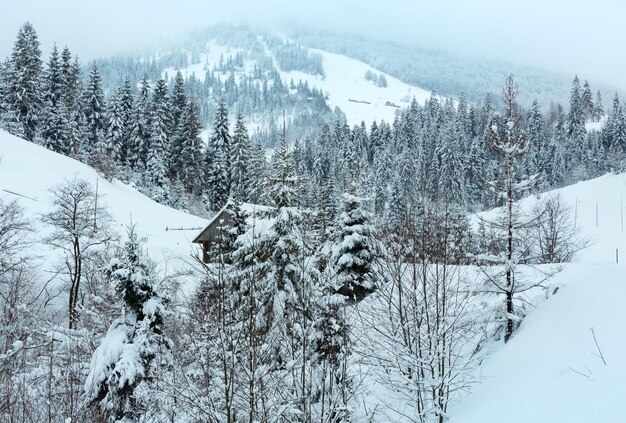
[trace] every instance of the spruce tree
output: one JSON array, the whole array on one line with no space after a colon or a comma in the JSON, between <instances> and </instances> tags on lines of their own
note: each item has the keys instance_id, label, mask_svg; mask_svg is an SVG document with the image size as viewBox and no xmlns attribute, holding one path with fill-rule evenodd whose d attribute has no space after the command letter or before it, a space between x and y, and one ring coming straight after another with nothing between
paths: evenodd
<instances>
[{"instance_id":1,"label":"spruce tree","mask_svg":"<svg viewBox=\"0 0 626 423\"><path fill-rule=\"evenodd\" d=\"M198 107L195 101L191 98L183 115L177 136L178 142L181 147L181 153L176 159L178 170L178 176L187 192L195 194L201 194L203 188L202 153L202 142L199 136L201 128L198 115Z\"/></svg>"},{"instance_id":2,"label":"spruce tree","mask_svg":"<svg viewBox=\"0 0 626 423\"><path fill-rule=\"evenodd\" d=\"M8 66L5 70L8 83L6 88L4 112L5 116L4 120L13 123L7 127L14 135L23 136L26 140L34 141L40 124L42 104L42 94L40 85L42 70L42 65L40 45L35 29L30 22L26 22L20 28L13 49Z\"/></svg>"},{"instance_id":3,"label":"spruce tree","mask_svg":"<svg viewBox=\"0 0 626 423\"><path fill-rule=\"evenodd\" d=\"M47 148L62 154L69 154L70 150L70 135L71 129L67 120L68 116L63 99L64 90L62 70L60 64L58 52L56 45L54 45L47 68L44 74L43 87L43 109L41 115L41 136L42 144Z\"/></svg>"},{"instance_id":4,"label":"spruce tree","mask_svg":"<svg viewBox=\"0 0 626 423\"><path fill-rule=\"evenodd\" d=\"M604 108L601 93L599 89L596 94L596 100L594 106L594 117L595 121L600 121L601 118L604 114Z\"/></svg>"},{"instance_id":5,"label":"spruce tree","mask_svg":"<svg viewBox=\"0 0 626 423\"><path fill-rule=\"evenodd\" d=\"M240 112L237 116L235 128L230 149L230 191L233 198L238 201L248 201L250 196L249 194L251 181L250 157L251 151L251 146L249 136L243 120L243 116Z\"/></svg>"},{"instance_id":6,"label":"spruce tree","mask_svg":"<svg viewBox=\"0 0 626 423\"><path fill-rule=\"evenodd\" d=\"M87 86L83 95L83 111L86 121L86 137L83 152L87 154L94 153L98 153L104 150L106 146L105 142L106 118L105 113L106 107L100 74L95 63L94 63L89 74Z\"/></svg>"},{"instance_id":7,"label":"spruce tree","mask_svg":"<svg viewBox=\"0 0 626 423\"><path fill-rule=\"evenodd\" d=\"M205 162L208 169L207 182L208 190L207 194L209 199L211 208L216 211L222 208L226 203L230 194L230 178L229 174L230 162L229 154L231 139L229 132L228 114L225 103L221 101L218 106L215 116L212 135L210 139Z\"/></svg>"},{"instance_id":8,"label":"spruce tree","mask_svg":"<svg viewBox=\"0 0 626 423\"><path fill-rule=\"evenodd\" d=\"M133 422L154 412L150 406L154 401L154 380L159 378L159 366L167 366L169 359L168 353L169 341L164 334L163 327L166 310L165 300L159 292L152 264L144 254L134 228L129 228L128 240L120 257L112 260L107 269L107 273L115 287L122 302L123 315L113 321L107 333L93 354L84 389L87 401L96 406L113 421Z\"/></svg>"},{"instance_id":9,"label":"spruce tree","mask_svg":"<svg viewBox=\"0 0 626 423\"><path fill-rule=\"evenodd\" d=\"M139 84L139 89L136 96L133 108L132 126L129 143L129 160L130 164L133 169L145 169L147 164L148 154L151 135L150 130L151 121L150 110L150 83L148 75L144 74Z\"/></svg>"},{"instance_id":10,"label":"spruce tree","mask_svg":"<svg viewBox=\"0 0 626 423\"><path fill-rule=\"evenodd\" d=\"M167 173L166 154L169 149L170 138L171 118L169 107L169 102L167 96L167 88L165 80L161 79L156 83L153 97L151 110L152 114L151 121L151 139L148 153L147 166L148 176L155 189L153 197L156 201L162 202L167 200L166 186L167 178Z\"/></svg>"},{"instance_id":11,"label":"spruce tree","mask_svg":"<svg viewBox=\"0 0 626 423\"><path fill-rule=\"evenodd\" d=\"M573 81L570 97L570 108L568 116L568 135L569 141L577 159L580 159L584 153L584 143L586 134L585 121L585 114L582 96L580 90L580 85L578 77L576 76Z\"/></svg>"},{"instance_id":12,"label":"spruce tree","mask_svg":"<svg viewBox=\"0 0 626 423\"><path fill-rule=\"evenodd\" d=\"M369 213L364 209L361 198L345 193L342 198L342 211L336 223L332 236L333 242L331 249L330 265L336 275L334 288L335 292L344 296L348 302L358 302L377 289L377 283L374 271L374 261L377 255L374 230Z\"/></svg>"}]
</instances>

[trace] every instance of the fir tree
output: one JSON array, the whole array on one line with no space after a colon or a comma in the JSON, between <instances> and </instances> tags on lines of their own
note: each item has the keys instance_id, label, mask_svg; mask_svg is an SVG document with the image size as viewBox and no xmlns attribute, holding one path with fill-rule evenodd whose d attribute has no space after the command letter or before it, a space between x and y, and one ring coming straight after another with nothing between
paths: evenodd
<instances>
[{"instance_id":1,"label":"fir tree","mask_svg":"<svg viewBox=\"0 0 626 423\"><path fill-rule=\"evenodd\" d=\"M601 93L599 89L596 94L596 100L594 106L594 117L595 121L600 121L601 118L604 114L604 108Z\"/></svg>"},{"instance_id":2,"label":"fir tree","mask_svg":"<svg viewBox=\"0 0 626 423\"><path fill-rule=\"evenodd\" d=\"M580 91L580 85L578 77L576 76L573 81L570 97L570 108L568 116L568 137L573 149L576 153L579 159L583 154L585 135L586 137L585 120L585 113L583 101Z\"/></svg>"},{"instance_id":3,"label":"fir tree","mask_svg":"<svg viewBox=\"0 0 626 423\"><path fill-rule=\"evenodd\" d=\"M208 183L208 196L212 210L219 210L225 205L230 193L230 178L229 174L230 162L229 154L231 139L229 132L228 114L225 103L223 101L219 103L214 120L213 131L207 151L207 156L205 162L208 169L207 181Z\"/></svg>"},{"instance_id":4,"label":"fir tree","mask_svg":"<svg viewBox=\"0 0 626 423\"><path fill-rule=\"evenodd\" d=\"M133 169L142 169L146 168L150 146L151 131L150 100L150 83L148 75L144 74L139 84L139 89L134 102L133 113L132 126L129 143L129 160L130 164Z\"/></svg>"},{"instance_id":5,"label":"fir tree","mask_svg":"<svg viewBox=\"0 0 626 423\"><path fill-rule=\"evenodd\" d=\"M342 212L338 219L333 232L333 243L331 250L330 265L336 275L335 292L344 296L350 302L361 300L376 289L377 283L373 268L374 262L377 256L374 231L369 213L362 207L362 199L349 194L343 194Z\"/></svg>"},{"instance_id":6,"label":"fir tree","mask_svg":"<svg viewBox=\"0 0 626 423\"><path fill-rule=\"evenodd\" d=\"M105 113L106 107L100 74L95 63L91 69L88 80L87 86L83 95L83 111L86 121L86 135L84 153L99 153L105 149L105 137L106 122Z\"/></svg>"},{"instance_id":7,"label":"fir tree","mask_svg":"<svg viewBox=\"0 0 626 423\"><path fill-rule=\"evenodd\" d=\"M240 112L237 116L235 128L230 149L230 189L231 195L235 200L242 201L248 201L250 196L249 193L251 179L250 170L250 162L251 146L249 136L243 120L243 116Z\"/></svg>"},{"instance_id":8,"label":"fir tree","mask_svg":"<svg viewBox=\"0 0 626 423\"><path fill-rule=\"evenodd\" d=\"M112 260L107 269L107 273L121 298L123 306L123 315L114 320L99 347L95 350L91 362L90 371L85 383L85 394L88 401L97 406L114 421L131 422L151 414L150 405L154 400L153 378L158 378L158 367L167 364L169 341L163 333L165 311L165 300L159 293L152 265L143 253L135 231L131 228L121 257Z\"/></svg>"},{"instance_id":9,"label":"fir tree","mask_svg":"<svg viewBox=\"0 0 626 423\"><path fill-rule=\"evenodd\" d=\"M594 104L591 89L589 83L585 80L583 87L583 90L581 96L581 101L585 119L590 119L594 114Z\"/></svg>"},{"instance_id":10,"label":"fir tree","mask_svg":"<svg viewBox=\"0 0 626 423\"><path fill-rule=\"evenodd\" d=\"M161 202L166 201L167 197L165 187L167 180L166 154L169 149L170 138L171 118L167 93L167 88L165 80L160 79L156 84L152 101L151 136L150 147L148 153L147 167L148 173L151 183L155 186L154 199Z\"/></svg>"},{"instance_id":11,"label":"fir tree","mask_svg":"<svg viewBox=\"0 0 626 423\"><path fill-rule=\"evenodd\" d=\"M201 194L203 187L202 158L202 142L199 136L201 127L200 126L198 114L198 107L195 101L191 98L183 115L177 136L178 142L181 146L181 153L177 159L178 175L185 189L188 193Z\"/></svg>"},{"instance_id":12,"label":"fir tree","mask_svg":"<svg viewBox=\"0 0 626 423\"><path fill-rule=\"evenodd\" d=\"M55 44L54 46L44 75L43 108L41 116L42 123L41 134L42 143L45 147L62 154L69 154L70 150L70 128L63 98L64 91L62 71L60 65L58 51Z\"/></svg>"},{"instance_id":13,"label":"fir tree","mask_svg":"<svg viewBox=\"0 0 626 423\"><path fill-rule=\"evenodd\" d=\"M7 127L14 134L31 141L35 139L41 118L42 96L40 85L42 70L42 65L40 45L35 29L29 21L21 26L16 39L8 66L5 70L8 83L6 88L4 109L5 116L4 120L13 123Z\"/></svg>"}]
</instances>

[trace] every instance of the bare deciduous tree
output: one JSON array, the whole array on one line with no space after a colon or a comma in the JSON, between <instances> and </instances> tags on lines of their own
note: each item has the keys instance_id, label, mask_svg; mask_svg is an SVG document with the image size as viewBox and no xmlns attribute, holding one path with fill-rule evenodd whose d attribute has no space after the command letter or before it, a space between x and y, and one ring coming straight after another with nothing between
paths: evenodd
<instances>
[{"instance_id":1,"label":"bare deciduous tree","mask_svg":"<svg viewBox=\"0 0 626 423\"><path fill-rule=\"evenodd\" d=\"M94 250L105 246L115 238L111 228L111 218L89 182L77 178L65 182L51 189L54 209L43 217L43 221L53 227L52 233L46 237L46 242L53 247L60 249L63 253L64 258L64 272L69 280L69 296L68 303L69 329L76 329L78 320L77 307L81 282L84 272L84 262Z\"/></svg>"}]
</instances>

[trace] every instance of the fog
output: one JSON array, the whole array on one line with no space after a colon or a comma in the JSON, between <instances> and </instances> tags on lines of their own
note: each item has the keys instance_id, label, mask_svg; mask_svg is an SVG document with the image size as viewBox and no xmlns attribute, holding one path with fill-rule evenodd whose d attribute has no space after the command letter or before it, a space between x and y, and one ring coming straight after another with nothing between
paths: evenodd
<instances>
[{"instance_id":1,"label":"fog","mask_svg":"<svg viewBox=\"0 0 626 423\"><path fill-rule=\"evenodd\" d=\"M220 21L272 25L287 22L432 48L473 56L501 59L581 76L626 89L626 59L622 44L626 37L626 26L622 21L626 15L626 2L615 0L598 0L590 2L558 0L544 1L458 0L424 1L394 0L370 2L351 0L288 1L284 0L215 2L199 0L180 2L168 0L96 0L92 1L64 0L48 1L23 0L5 3L0 14L0 57L9 55L17 30L23 21L30 20L37 29L45 56L54 42L62 46L67 45L84 60L156 44L158 40L172 38L208 24Z\"/></svg>"}]
</instances>

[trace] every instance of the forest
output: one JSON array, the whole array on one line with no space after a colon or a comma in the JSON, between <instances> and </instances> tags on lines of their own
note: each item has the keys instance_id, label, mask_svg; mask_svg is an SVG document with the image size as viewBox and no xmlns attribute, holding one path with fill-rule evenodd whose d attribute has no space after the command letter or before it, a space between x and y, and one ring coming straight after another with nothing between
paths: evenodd
<instances>
[{"instance_id":1,"label":"forest","mask_svg":"<svg viewBox=\"0 0 626 423\"><path fill-rule=\"evenodd\" d=\"M566 107L554 101L546 112L536 100L527 108L516 101L524 88L507 76L499 100L487 94L481 102L432 96L423 106L414 101L393 120L349 126L338 111L330 111L321 92L306 84L283 81L272 65L259 63L250 74L234 76L244 57L238 54L213 64L202 81L178 72L170 78L158 70L186 59L172 55L151 73L129 72L137 63L104 59L84 68L68 48L52 50L45 64L35 28L27 22L20 28L11 54L0 66L0 126L7 132L93 166L104 177L131 185L161 204L206 217L226 209L231 219L222 223L208 264L190 256L175 271L149 257L131 225L120 234L90 183L76 178L54 188L54 210L40 218L53 234L43 242L64 255L57 276L66 282L67 310L53 310L39 284L47 278L46 270L35 266L28 253L31 225L17 202L0 201L0 420L10 422L74 421L113 422L328 422L373 421L381 410L369 407L363 393L375 387L387 412L403 401L406 421L444 423L448 407L475 381L471 373L489 340L509 342L526 313L524 295L554 274L550 264L568 262L585 243L571 226L571 212L554 196L526 214L514 206L517 199L623 169L626 155L626 116L617 93L606 111L600 93L575 76ZM323 61L296 43L267 39L282 67L323 75ZM264 109L278 124L263 137L250 135L245 120ZM473 218L475 212L501 207L497 219ZM288 132L285 113L315 103L292 120ZM524 277L527 267L543 271L542 282ZM259 214L251 214L242 204L259 204ZM476 272L486 275L484 283L474 284ZM296 131L303 120L315 130ZM182 286L193 287L191 295L182 295ZM200 137L205 124L209 138Z\"/></svg>"}]
</instances>

